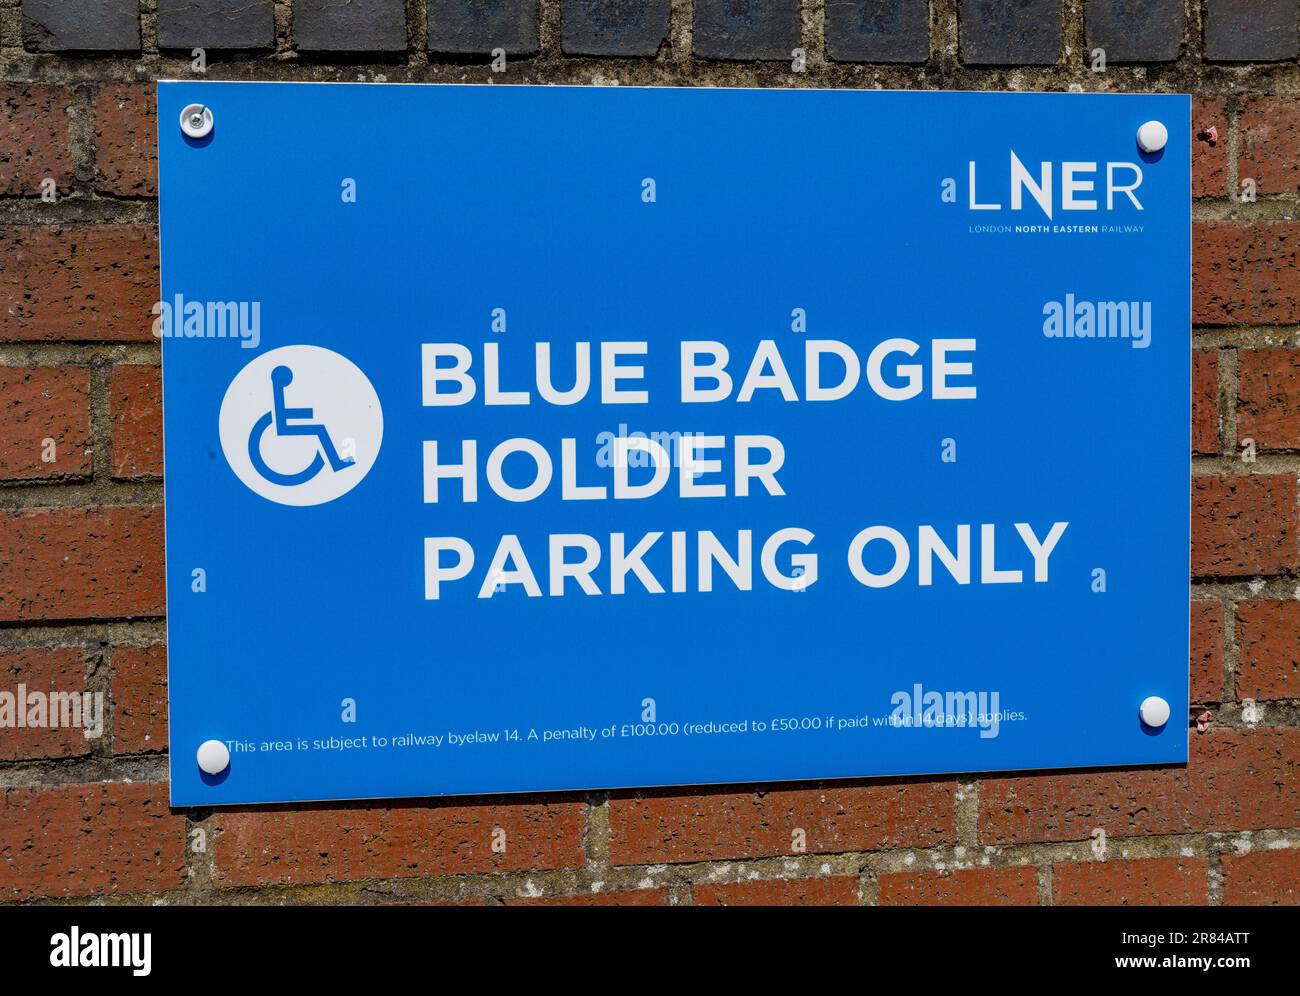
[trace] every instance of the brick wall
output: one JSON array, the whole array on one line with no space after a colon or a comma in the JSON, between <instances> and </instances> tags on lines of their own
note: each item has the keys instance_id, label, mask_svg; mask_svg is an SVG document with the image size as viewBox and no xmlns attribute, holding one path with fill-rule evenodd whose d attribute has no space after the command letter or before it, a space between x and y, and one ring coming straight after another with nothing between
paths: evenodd
<instances>
[{"instance_id":1,"label":"brick wall","mask_svg":"<svg viewBox=\"0 0 1300 996\"><path fill-rule=\"evenodd\" d=\"M1300 36L1298 0L668 0L355 0L346 6L324 0L0 0L0 685L99 691L108 703L105 735L92 741L64 731L0 729L0 903L111 896L143 901L808 904L1300 903L1300 296ZM472 81L1154 91L1195 93L1192 565L1192 746L1188 768L770 786L178 812L167 808L163 540L158 354L148 314L158 288L152 80L193 76L193 47L204 47L207 79ZM1142 459L1143 439L1132 438L1114 459ZM489 51L506 49L506 73L492 74ZM507 853L491 849L495 829L507 830ZM804 830L807 850L791 852L795 828Z\"/></svg>"}]
</instances>

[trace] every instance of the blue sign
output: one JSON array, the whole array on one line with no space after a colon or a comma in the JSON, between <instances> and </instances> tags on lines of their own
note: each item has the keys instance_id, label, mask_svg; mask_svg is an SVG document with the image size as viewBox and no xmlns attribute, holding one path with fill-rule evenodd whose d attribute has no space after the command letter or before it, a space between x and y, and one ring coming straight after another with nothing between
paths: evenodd
<instances>
[{"instance_id":1,"label":"blue sign","mask_svg":"<svg viewBox=\"0 0 1300 996\"><path fill-rule=\"evenodd\" d=\"M1181 762L1187 760L1190 387L1190 110L1187 96L171 82L159 85L163 339L172 802L193 805L793 780Z\"/></svg>"}]
</instances>

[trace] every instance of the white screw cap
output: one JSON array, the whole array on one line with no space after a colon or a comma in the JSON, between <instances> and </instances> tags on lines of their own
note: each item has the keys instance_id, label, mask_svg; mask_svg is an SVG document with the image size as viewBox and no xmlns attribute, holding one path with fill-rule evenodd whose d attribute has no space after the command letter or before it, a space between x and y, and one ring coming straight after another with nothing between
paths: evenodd
<instances>
[{"instance_id":1,"label":"white screw cap","mask_svg":"<svg viewBox=\"0 0 1300 996\"><path fill-rule=\"evenodd\" d=\"M216 775L226 770L230 762L229 750L223 742L216 740L208 740L201 744L197 751L197 762L200 769L210 775Z\"/></svg>"},{"instance_id":2,"label":"white screw cap","mask_svg":"<svg viewBox=\"0 0 1300 996\"><path fill-rule=\"evenodd\" d=\"M186 106L182 111L180 117L180 126L183 133L191 138L198 139L207 136L212 130L214 123L213 115L210 109L201 104L194 103Z\"/></svg>"},{"instance_id":3,"label":"white screw cap","mask_svg":"<svg viewBox=\"0 0 1300 996\"><path fill-rule=\"evenodd\" d=\"M1168 130L1161 122L1153 120L1141 125L1137 133L1137 142L1142 151L1148 153L1155 153L1165 148L1168 140Z\"/></svg>"},{"instance_id":4,"label":"white screw cap","mask_svg":"<svg viewBox=\"0 0 1300 996\"><path fill-rule=\"evenodd\" d=\"M1161 728L1168 722L1171 712L1169 703L1163 698L1156 696L1150 696L1142 701L1139 708L1140 718L1145 725L1152 728Z\"/></svg>"}]
</instances>

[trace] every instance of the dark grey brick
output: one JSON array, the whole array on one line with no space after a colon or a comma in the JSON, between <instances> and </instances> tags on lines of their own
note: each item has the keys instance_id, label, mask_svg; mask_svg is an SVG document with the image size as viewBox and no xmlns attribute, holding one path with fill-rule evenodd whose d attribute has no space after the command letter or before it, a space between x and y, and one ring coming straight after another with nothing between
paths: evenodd
<instances>
[{"instance_id":1,"label":"dark grey brick","mask_svg":"<svg viewBox=\"0 0 1300 996\"><path fill-rule=\"evenodd\" d=\"M654 56L668 33L670 9L669 0L562 0L562 50L568 54L614 56Z\"/></svg>"},{"instance_id":2,"label":"dark grey brick","mask_svg":"<svg viewBox=\"0 0 1300 996\"><path fill-rule=\"evenodd\" d=\"M799 0L695 0L694 46L695 54L705 58L791 60L791 51L800 46Z\"/></svg>"},{"instance_id":3,"label":"dark grey brick","mask_svg":"<svg viewBox=\"0 0 1300 996\"><path fill-rule=\"evenodd\" d=\"M828 54L832 60L889 63L924 63L929 56L929 19L928 0L826 0L826 42Z\"/></svg>"},{"instance_id":4,"label":"dark grey brick","mask_svg":"<svg viewBox=\"0 0 1300 996\"><path fill-rule=\"evenodd\" d=\"M1185 18L1183 0L1088 0L1085 13L1086 43L1089 53L1096 48L1103 48L1107 63L1122 63L1163 62L1176 60L1181 50Z\"/></svg>"},{"instance_id":5,"label":"dark grey brick","mask_svg":"<svg viewBox=\"0 0 1300 996\"><path fill-rule=\"evenodd\" d=\"M38 51L138 51L140 47L138 0L22 0L23 41L27 48Z\"/></svg>"},{"instance_id":6,"label":"dark grey brick","mask_svg":"<svg viewBox=\"0 0 1300 996\"><path fill-rule=\"evenodd\" d=\"M505 49L507 56L535 54L538 48L537 0L428 0L429 50L434 52L488 55L495 48Z\"/></svg>"},{"instance_id":7,"label":"dark grey brick","mask_svg":"<svg viewBox=\"0 0 1300 996\"><path fill-rule=\"evenodd\" d=\"M248 49L270 47L274 42L274 20L272 0L157 0L158 46L167 49L187 49L195 47L218 49Z\"/></svg>"},{"instance_id":8,"label":"dark grey brick","mask_svg":"<svg viewBox=\"0 0 1300 996\"><path fill-rule=\"evenodd\" d=\"M293 24L294 44L302 52L383 52L404 51L406 47L405 0L295 0Z\"/></svg>"},{"instance_id":9,"label":"dark grey brick","mask_svg":"<svg viewBox=\"0 0 1300 996\"><path fill-rule=\"evenodd\" d=\"M1061 48L1061 0L960 0L960 52L962 62L969 64L1019 65L1051 65L1058 61Z\"/></svg>"},{"instance_id":10,"label":"dark grey brick","mask_svg":"<svg viewBox=\"0 0 1300 996\"><path fill-rule=\"evenodd\" d=\"M1206 56L1211 61L1278 61L1295 59L1300 49L1300 29L1297 0L1207 0L1205 14L1205 34Z\"/></svg>"}]
</instances>

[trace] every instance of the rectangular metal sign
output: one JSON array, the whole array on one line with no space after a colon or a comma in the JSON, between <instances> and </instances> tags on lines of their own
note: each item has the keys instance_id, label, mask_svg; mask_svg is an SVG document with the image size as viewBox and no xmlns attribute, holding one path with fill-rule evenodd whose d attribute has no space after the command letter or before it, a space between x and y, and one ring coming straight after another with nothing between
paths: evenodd
<instances>
[{"instance_id":1,"label":"rectangular metal sign","mask_svg":"<svg viewBox=\"0 0 1300 996\"><path fill-rule=\"evenodd\" d=\"M191 805L692 784L1182 762L1187 760L1190 387L1190 107L1186 96L171 82L159 85L163 343L172 801Z\"/></svg>"}]
</instances>

